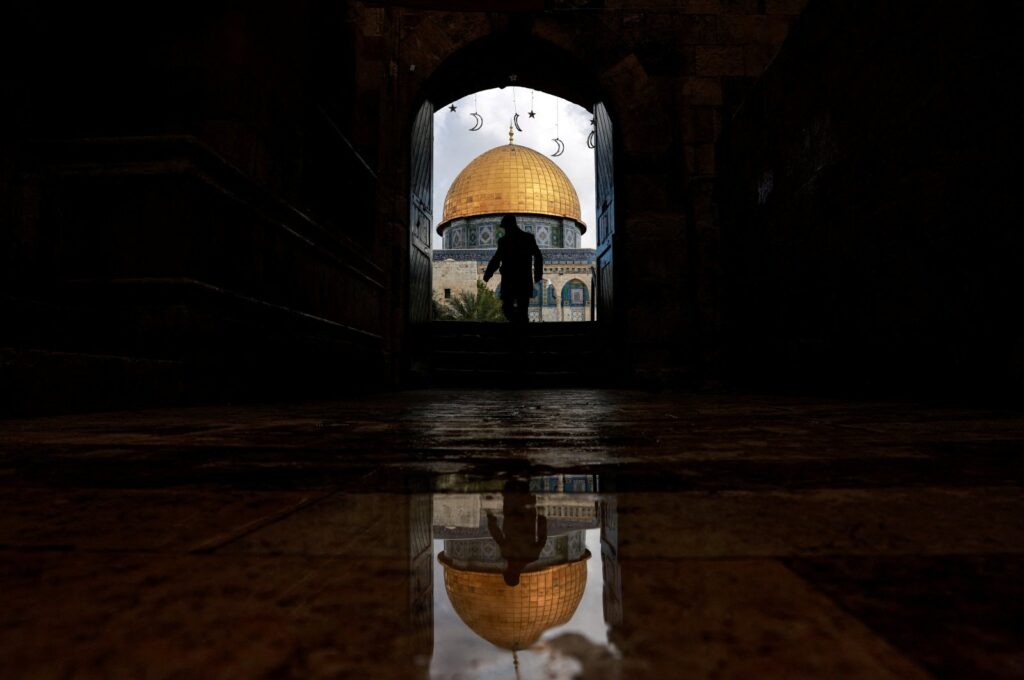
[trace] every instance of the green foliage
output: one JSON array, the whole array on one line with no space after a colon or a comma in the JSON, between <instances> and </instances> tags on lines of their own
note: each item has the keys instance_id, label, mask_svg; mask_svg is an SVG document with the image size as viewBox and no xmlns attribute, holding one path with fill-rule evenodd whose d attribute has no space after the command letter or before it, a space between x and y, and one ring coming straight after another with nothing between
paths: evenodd
<instances>
[{"instance_id":1,"label":"green foliage","mask_svg":"<svg viewBox=\"0 0 1024 680\"><path fill-rule=\"evenodd\" d=\"M440 303L435 299L431 299L434 320L452 320L452 310L445 304Z\"/></svg>"},{"instance_id":2,"label":"green foliage","mask_svg":"<svg viewBox=\"0 0 1024 680\"><path fill-rule=\"evenodd\" d=\"M505 321L500 299L482 280L478 280L476 293L463 291L456 294L445 304L438 304L435 308L435 318L441 320L474 321Z\"/></svg>"}]
</instances>

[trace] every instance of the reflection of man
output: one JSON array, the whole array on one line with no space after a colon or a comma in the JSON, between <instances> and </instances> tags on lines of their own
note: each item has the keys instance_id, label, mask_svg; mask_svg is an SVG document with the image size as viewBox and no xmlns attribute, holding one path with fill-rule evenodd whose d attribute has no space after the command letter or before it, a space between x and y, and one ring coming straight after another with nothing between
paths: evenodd
<instances>
[{"instance_id":1,"label":"reflection of man","mask_svg":"<svg viewBox=\"0 0 1024 680\"><path fill-rule=\"evenodd\" d=\"M534 292L534 284L543 278L543 258L533 235L523 231L518 226L514 215L505 215L500 224L505 233L498 241L497 251L490 261L482 278L487 283L499 267L502 278L500 296L501 294L503 312L508 320L515 323L528 323L528 304Z\"/></svg>"},{"instance_id":2,"label":"reflection of man","mask_svg":"<svg viewBox=\"0 0 1024 680\"><path fill-rule=\"evenodd\" d=\"M499 545L501 553L507 564L503 574L506 584L510 586L518 585L521 574L525 567L539 558L547 539L547 522L546 517L537 513L536 498L529 490L529 481L509 479L505 484L503 492L503 526L499 528L497 520L491 512L487 513L488 528L492 538Z\"/></svg>"}]
</instances>

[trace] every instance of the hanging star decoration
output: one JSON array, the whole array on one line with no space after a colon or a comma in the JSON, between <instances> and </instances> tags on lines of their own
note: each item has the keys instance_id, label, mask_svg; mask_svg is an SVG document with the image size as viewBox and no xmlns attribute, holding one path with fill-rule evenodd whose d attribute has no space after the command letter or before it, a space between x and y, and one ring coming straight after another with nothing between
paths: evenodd
<instances>
[{"instance_id":1,"label":"hanging star decoration","mask_svg":"<svg viewBox=\"0 0 1024 680\"><path fill-rule=\"evenodd\" d=\"M528 112L529 119L530 118L535 118L535 112L532 110Z\"/></svg>"},{"instance_id":2,"label":"hanging star decoration","mask_svg":"<svg viewBox=\"0 0 1024 680\"><path fill-rule=\"evenodd\" d=\"M454 103L449 106L449 111L451 112L455 112L457 108L455 104Z\"/></svg>"}]
</instances>

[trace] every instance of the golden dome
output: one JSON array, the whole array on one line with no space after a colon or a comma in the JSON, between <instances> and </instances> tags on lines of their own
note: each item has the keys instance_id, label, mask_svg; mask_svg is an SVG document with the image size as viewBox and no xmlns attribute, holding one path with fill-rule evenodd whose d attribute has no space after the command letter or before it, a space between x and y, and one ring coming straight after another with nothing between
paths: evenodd
<instances>
[{"instance_id":1,"label":"golden dome","mask_svg":"<svg viewBox=\"0 0 1024 680\"><path fill-rule=\"evenodd\" d=\"M455 218L504 213L530 213L572 218L582 225L578 195L565 173L552 161L540 153L524 146L510 144L497 147L485 152L470 162L455 179L445 197L442 225Z\"/></svg>"},{"instance_id":2,"label":"golden dome","mask_svg":"<svg viewBox=\"0 0 1024 680\"><path fill-rule=\"evenodd\" d=\"M515 651L528 648L548 629L568 622L575 612L582 598L587 578L586 563L591 554L587 551L582 558L574 562L555 565L536 571L521 573L519 585L511 587L506 584L501 573L479 572L462 570L450 565L443 559L445 587L453 607L460 617L475 633L497 646Z\"/></svg>"}]
</instances>

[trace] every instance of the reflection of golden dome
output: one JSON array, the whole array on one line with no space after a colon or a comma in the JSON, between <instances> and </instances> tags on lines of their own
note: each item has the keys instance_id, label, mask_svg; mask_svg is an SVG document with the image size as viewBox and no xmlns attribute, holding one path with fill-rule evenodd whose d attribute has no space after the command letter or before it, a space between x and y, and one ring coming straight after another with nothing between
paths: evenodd
<instances>
[{"instance_id":1,"label":"reflection of golden dome","mask_svg":"<svg viewBox=\"0 0 1024 680\"><path fill-rule=\"evenodd\" d=\"M442 225L455 218L504 213L525 213L569 217L581 223L580 205L576 191L563 171L551 160L530 148L509 143L487 151L470 162L454 180L445 199Z\"/></svg>"},{"instance_id":2,"label":"reflection of golden dome","mask_svg":"<svg viewBox=\"0 0 1024 680\"><path fill-rule=\"evenodd\" d=\"M547 567L537 571L521 573L519 585L513 587L507 586L501 573L477 572L462 570L448 564L443 558L445 587L452 605L459 616L475 633L497 646L512 650L526 649L534 643L545 630L569 622L581 600L587 580L586 562L591 553L585 552L584 557L574 562Z\"/></svg>"}]
</instances>

